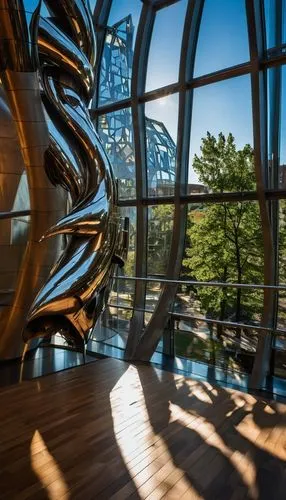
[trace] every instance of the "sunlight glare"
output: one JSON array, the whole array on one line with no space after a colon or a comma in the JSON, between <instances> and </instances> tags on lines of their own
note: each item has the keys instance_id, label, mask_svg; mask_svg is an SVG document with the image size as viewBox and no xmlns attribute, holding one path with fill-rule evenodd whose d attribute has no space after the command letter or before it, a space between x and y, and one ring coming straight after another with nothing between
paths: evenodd
<instances>
[{"instance_id":1,"label":"sunlight glare","mask_svg":"<svg viewBox=\"0 0 286 500\"><path fill-rule=\"evenodd\" d=\"M159 99L158 98L157 102L160 106L165 107L166 105L166 99L164 97Z\"/></svg>"},{"instance_id":2,"label":"sunlight glare","mask_svg":"<svg viewBox=\"0 0 286 500\"><path fill-rule=\"evenodd\" d=\"M119 380L110 393L110 401L114 432L121 455L129 474L137 489L139 496L148 497L152 491L152 495L163 495L166 491L169 478L175 477L179 486L195 494L190 483L184 484L184 470L175 465L165 440L155 430L151 423L146 403L142 404L145 399L138 371L134 366L130 366ZM168 407L170 411L166 424L174 422L185 424L188 414L178 406L168 402ZM141 404L137 406L133 404L135 394ZM146 448L150 450L146 457ZM199 498L198 494L193 498Z\"/></svg>"},{"instance_id":3,"label":"sunlight glare","mask_svg":"<svg viewBox=\"0 0 286 500\"><path fill-rule=\"evenodd\" d=\"M63 500L68 500L69 498L68 487L57 463L49 451L39 431L35 430L30 447L30 451L31 467L45 490L50 500L56 500L60 498ZM44 457L44 464L43 461L43 455Z\"/></svg>"}]
</instances>

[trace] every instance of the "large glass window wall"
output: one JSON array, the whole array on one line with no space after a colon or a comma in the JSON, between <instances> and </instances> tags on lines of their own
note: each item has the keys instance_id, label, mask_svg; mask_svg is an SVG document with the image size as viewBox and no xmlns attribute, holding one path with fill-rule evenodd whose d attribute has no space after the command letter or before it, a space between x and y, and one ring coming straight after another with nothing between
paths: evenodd
<instances>
[{"instance_id":1,"label":"large glass window wall","mask_svg":"<svg viewBox=\"0 0 286 500\"><path fill-rule=\"evenodd\" d=\"M131 221L129 257L125 268L114 280L106 322L114 321L114 333L106 341L127 350L134 357L149 359L155 350L215 366L227 372L250 372L260 364L259 352L266 356L272 374L286 378L285 301L284 212L286 195L285 172L286 93L285 0L257 2L200 0L142 1L121 1L97 2L95 25L103 27L98 35L98 77L97 100L93 101L91 112L118 179L119 205ZM121 343L115 339L120 330ZM176 286L172 280L183 282Z\"/></svg>"}]
</instances>

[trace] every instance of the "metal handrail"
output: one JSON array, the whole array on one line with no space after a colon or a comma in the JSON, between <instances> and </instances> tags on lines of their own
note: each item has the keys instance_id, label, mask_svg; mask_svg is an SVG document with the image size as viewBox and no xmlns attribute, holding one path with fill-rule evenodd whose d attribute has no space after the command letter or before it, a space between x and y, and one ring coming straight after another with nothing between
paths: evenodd
<instances>
[{"instance_id":1,"label":"metal handrail","mask_svg":"<svg viewBox=\"0 0 286 500\"><path fill-rule=\"evenodd\" d=\"M209 282L190 280L174 280L162 278L133 277L129 276L118 276L114 275L113 279L119 280L130 281L135 281L156 282L173 285L179 285L202 286L230 288L258 289L265 290L263 289L282 290L286 290L286 285L272 285L237 283L233 283L210 281Z\"/></svg>"},{"instance_id":2,"label":"metal handrail","mask_svg":"<svg viewBox=\"0 0 286 500\"><path fill-rule=\"evenodd\" d=\"M208 318L204 318L196 316L192 316L184 313L174 312L169 313L175 318L186 319L190 320L191 319L202 321L206 323L211 323L232 327L247 328L257 330L268 331L273 333L274 329L270 327L266 327L244 323L242 323L227 321L220 320Z\"/></svg>"},{"instance_id":3,"label":"metal handrail","mask_svg":"<svg viewBox=\"0 0 286 500\"><path fill-rule=\"evenodd\" d=\"M26 216L31 215L31 210L22 210L20 211L1 212L0 213L0 220L6 219L17 218L22 216Z\"/></svg>"},{"instance_id":4,"label":"metal handrail","mask_svg":"<svg viewBox=\"0 0 286 500\"><path fill-rule=\"evenodd\" d=\"M190 320L197 320L202 321L206 323L211 323L226 326L240 328L248 328L253 330L262 331L267 331L272 333L276 335L281 335L286 336L286 331L278 328L266 327L250 324L233 322L195 316L194 316L183 313L171 311L167 311L169 315L174 318ZM153 314L155 310L146 309L140 308L135 308L131 306L126 306L112 303L108 303L107 306L117 309L132 311L137 310L135 311L146 313Z\"/></svg>"}]
</instances>

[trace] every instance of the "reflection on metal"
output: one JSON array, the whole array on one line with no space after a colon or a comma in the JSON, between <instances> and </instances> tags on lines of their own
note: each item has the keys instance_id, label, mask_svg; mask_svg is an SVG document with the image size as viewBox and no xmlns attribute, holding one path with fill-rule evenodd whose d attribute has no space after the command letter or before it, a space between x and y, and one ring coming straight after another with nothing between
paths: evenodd
<instances>
[{"instance_id":1,"label":"reflection on metal","mask_svg":"<svg viewBox=\"0 0 286 500\"><path fill-rule=\"evenodd\" d=\"M32 306L24 336L26 341L32 337L58 328L75 341L82 339L86 340L105 303L111 274L115 263L122 265L127 246L127 227L122 228L116 211L117 194L114 178L108 161L89 116L88 106L94 91L95 40L90 9L84 0L68 0L56 3L52 0L47 0L46 4L50 14L49 18L41 19L39 27L39 55L42 83L44 90L43 102L49 118L49 129L51 140L51 146L47 152L46 167L48 175L52 182L61 185L71 193L72 207L70 213L46 232L43 239L63 233L71 236L63 255L53 269L48 280L37 296Z\"/></svg>"},{"instance_id":2,"label":"reflection on metal","mask_svg":"<svg viewBox=\"0 0 286 500\"><path fill-rule=\"evenodd\" d=\"M20 356L23 348L21 341L21 332L27 313L37 291L46 279L50 268L58 255L60 242L40 244L39 239L42 233L60 217L64 214L65 198L61 192L51 186L44 172L44 154L49 145L49 136L41 100L36 60L37 28L41 0L0 0L0 67L3 90L2 95L5 105L5 115L1 115L1 121L6 120L9 132L4 152L1 151L1 171L5 180L5 191L1 194L8 204L4 210L31 209L31 221L27 244L18 245L18 238L13 238L13 222L10 223L11 238L1 250L1 256L7 269L17 273L18 265L15 259L15 251L19 250L23 256L15 287L9 300L1 311L0 358L9 358ZM24 167L27 175L27 184L23 183L16 207L14 201ZM29 194L24 194L28 183ZM23 226L27 227L28 223L23 220Z\"/></svg>"},{"instance_id":3,"label":"reflection on metal","mask_svg":"<svg viewBox=\"0 0 286 500\"><path fill-rule=\"evenodd\" d=\"M28 246L25 254L13 305L0 345L2 356L9 357L19 354L19 335L28 311L31 306L23 336L25 342L35 337L53 333L59 329L74 341L86 340L105 303L110 277L115 264L122 265L127 250L128 220L122 227L116 211L117 196L115 183L108 160L90 120L88 106L94 92L95 41L91 14L87 3L83 0L46 0L45 4L50 14L48 18L40 18L41 0L0 0L0 23L1 27L0 50L1 77L18 134L22 155L27 173L31 210L31 226ZM67 245L58 262L54 265L59 250L58 245L48 237L66 233ZM65 217L67 202L66 190L70 193L71 211ZM35 293L42 286L31 307ZM11 336L14 344L11 350ZM52 271L46 279L52 265Z\"/></svg>"}]
</instances>

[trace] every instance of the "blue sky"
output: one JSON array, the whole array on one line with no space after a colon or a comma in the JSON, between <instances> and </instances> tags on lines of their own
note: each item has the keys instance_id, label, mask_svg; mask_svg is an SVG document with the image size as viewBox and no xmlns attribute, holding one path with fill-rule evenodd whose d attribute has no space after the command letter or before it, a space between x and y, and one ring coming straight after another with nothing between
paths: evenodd
<instances>
[{"instance_id":1,"label":"blue sky","mask_svg":"<svg viewBox=\"0 0 286 500\"><path fill-rule=\"evenodd\" d=\"M235 136L237 148L241 148L247 143L252 145L253 141L252 120L251 97L250 76L245 75L195 89L194 93L190 153L189 182L196 182L196 176L192 168L192 161L195 153L199 155L200 151L201 138L205 136L207 131L217 136L220 131L226 135L230 132Z\"/></svg>"},{"instance_id":2,"label":"blue sky","mask_svg":"<svg viewBox=\"0 0 286 500\"><path fill-rule=\"evenodd\" d=\"M249 51L245 4L245 0L206 0L204 8L200 27L194 72L194 76L198 76L239 64L243 63L249 60Z\"/></svg>"},{"instance_id":3,"label":"blue sky","mask_svg":"<svg viewBox=\"0 0 286 500\"><path fill-rule=\"evenodd\" d=\"M180 0L179 2L161 10L157 13L154 24L150 48L147 70L146 87L146 91L153 90L178 81L181 46L183 28L185 17L187 4L187 0Z\"/></svg>"},{"instance_id":4,"label":"blue sky","mask_svg":"<svg viewBox=\"0 0 286 500\"><path fill-rule=\"evenodd\" d=\"M125 17L130 14L132 15L132 21L135 29L133 41L133 47L135 42L138 24L142 7L142 3L141 0L113 0L112 5L109 16L108 23L110 26L114 24Z\"/></svg>"},{"instance_id":5,"label":"blue sky","mask_svg":"<svg viewBox=\"0 0 286 500\"><path fill-rule=\"evenodd\" d=\"M200 153L201 138L209 131L216 136L221 131L225 134L232 132L239 148L248 143L253 144L250 76L246 75L195 89L194 94L190 151L189 182L198 182L192 167L193 156ZM205 0L197 47L194 72L195 77L245 62L249 59L249 53L245 4L245 0ZM147 69L146 91L158 88L176 82L178 78L180 56L183 28L188 0L179 0L178 2L158 11L156 17L153 30ZM162 99L147 103L145 109L147 116L163 122L176 144L177 139L178 95L174 94ZM131 13L135 29L134 43L142 5L141 0L113 0L108 22L110 26ZM281 145L280 152L280 163L286 163L286 65L282 71ZM268 47L273 46L273 29L274 25L273 8L274 0L265 0L265 9ZM286 0L282 0L283 4L283 42L286 43ZM42 15L48 15L43 2ZM92 11L97 0L90 0Z\"/></svg>"},{"instance_id":6,"label":"blue sky","mask_svg":"<svg viewBox=\"0 0 286 500\"><path fill-rule=\"evenodd\" d=\"M231 131L236 139L237 146L242 148L245 143L253 144L250 77L244 76L195 89L194 95L190 155L189 182L198 182L192 167L193 154L199 154L201 141L208 131L215 135L221 131L226 134ZM198 76L230 66L246 62L249 57L245 4L245 0L206 0L201 23L195 63L194 76ZM183 28L187 4L187 0L180 0L177 3L158 11L154 24L147 70L146 91L151 90L177 81ZM164 123L176 143L177 137L178 95L174 94L163 99L146 104L146 115ZM136 33L142 6L141 0L113 0L108 23L111 25L131 13ZM282 72L281 146L280 157L281 163L286 163L286 66ZM265 8L268 46L273 45L271 34L273 22L273 0L265 0ZM285 21L283 35L286 43L286 0L283 0ZM91 0L91 8L96 1Z\"/></svg>"},{"instance_id":7,"label":"blue sky","mask_svg":"<svg viewBox=\"0 0 286 500\"><path fill-rule=\"evenodd\" d=\"M197 176L192 168L192 162L195 153L199 155L202 136L206 136L207 130L216 136L221 131L226 135L231 131L236 140L237 147L241 148L247 143L253 144L251 97L250 79L249 75L239 77L194 89L193 109L190 146L189 179L190 183L198 182ZM178 101L178 95L174 94L164 98L146 103L145 110L147 116L158 120L164 122L172 138L176 143L177 131Z\"/></svg>"}]
</instances>

